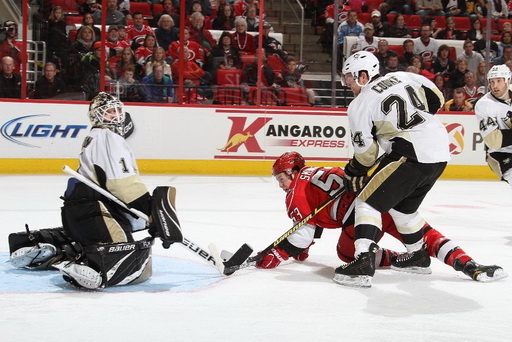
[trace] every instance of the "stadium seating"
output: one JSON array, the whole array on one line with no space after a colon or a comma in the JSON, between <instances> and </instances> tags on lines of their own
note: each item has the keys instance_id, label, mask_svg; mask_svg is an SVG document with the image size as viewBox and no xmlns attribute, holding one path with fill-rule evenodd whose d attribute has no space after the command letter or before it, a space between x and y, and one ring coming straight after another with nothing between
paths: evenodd
<instances>
[{"instance_id":1,"label":"stadium seating","mask_svg":"<svg viewBox=\"0 0 512 342\"><path fill-rule=\"evenodd\" d=\"M52 7L56 7L58 6L62 7L63 11L63 14L67 15L78 16L79 14L77 3L77 0L52 0Z\"/></svg>"},{"instance_id":2,"label":"stadium seating","mask_svg":"<svg viewBox=\"0 0 512 342\"><path fill-rule=\"evenodd\" d=\"M498 32L502 33L503 31L503 25L505 22L509 22L512 23L512 20L510 19L499 19L497 23L497 28L496 28Z\"/></svg>"},{"instance_id":3,"label":"stadium seating","mask_svg":"<svg viewBox=\"0 0 512 342\"><path fill-rule=\"evenodd\" d=\"M152 12L154 17L155 17L160 13L162 13L164 9L162 4L154 3L152 6Z\"/></svg>"},{"instance_id":4,"label":"stadium seating","mask_svg":"<svg viewBox=\"0 0 512 342\"><path fill-rule=\"evenodd\" d=\"M420 15L412 14L414 15L404 15L405 23L407 27L413 31L420 31L422 23L422 19Z\"/></svg>"},{"instance_id":5,"label":"stadium seating","mask_svg":"<svg viewBox=\"0 0 512 342\"><path fill-rule=\"evenodd\" d=\"M83 17L81 16L66 16L66 25L69 26L81 26L83 19Z\"/></svg>"},{"instance_id":6,"label":"stadium seating","mask_svg":"<svg viewBox=\"0 0 512 342\"><path fill-rule=\"evenodd\" d=\"M369 12L365 13L358 13L357 16L357 20L363 24L370 23L371 21L371 13Z\"/></svg>"},{"instance_id":7,"label":"stadium seating","mask_svg":"<svg viewBox=\"0 0 512 342\"><path fill-rule=\"evenodd\" d=\"M130 13L132 14L135 12L140 12L143 14L143 18L147 20L152 20L153 18L153 14L150 3L145 2L130 2Z\"/></svg>"},{"instance_id":8,"label":"stadium seating","mask_svg":"<svg viewBox=\"0 0 512 342\"><path fill-rule=\"evenodd\" d=\"M280 57L275 55L270 55L268 56L267 57L267 62L268 64L272 69L275 73L279 73L283 70L286 69L286 64L282 61Z\"/></svg>"},{"instance_id":9,"label":"stadium seating","mask_svg":"<svg viewBox=\"0 0 512 342\"><path fill-rule=\"evenodd\" d=\"M220 86L214 88L214 92L213 101L214 104L229 105L244 105L245 103L242 88L238 87L232 87Z\"/></svg>"},{"instance_id":10,"label":"stadium seating","mask_svg":"<svg viewBox=\"0 0 512 342\"><path fill-rule=\"evenodd\" d=\"M403 45L390 45L389 44L388 49L394 52L400 56L402 56L404 52Z\"/></svg>"},{"instance_id":11,"label":"stadium seating","mask_svg":"<svg viewBox=\"0 0 512 342\"><path fill-rule=\"evenodd\" d=\"M279 99L282 105L291 106L310 106L307 100L306 90L302 88L281 88L282 91L278 92Z\"/></svg>"},{"instance_id":12,"label":"stadium seating","mask_svg":"<svg viewBox=\"0 0 512 342\"><path fill-rule=\"evenodd\" d=\"M471 27L470 21L469 17L460 17L454 16L452 17L455 23L455 28L456 28L462 32L467 32Z\"/></svg>"},{"instance_id":13,"label":"stadium seating","mask_svg":"<svg viewBox=\"0 0 512 342\"><path fill-rule=\"evenodd\" d=\"M77 29L73 29L69 31L68 35L68 39L71 44L76 41L76 39L78 31Z\"/></svg>"},{"instance_id":14,"label":"stadium seating","mask_svg":"<svg viewBox=\"0 0 512 342\"><path fill-rule=\"evenodd\" d=\"M276 106L282 104L279 98L278 93L283 91L276 88L263 88L262 86L260 96L260 105L265 106ZM252 85L249 89L249 93L248 100L249 104L253 105L257 104L257 87L252 87Z\"/></svg>"},{"instance_id":15,"label":"stadium seating","mask_svg":"<svg viewBox=\"0 0 512 342\"><path fill-rule=\"evenodd\" d=\"M216 79L216 83L220 85L238 85L240 84L241 74L241 70L236 70L218 69L217 72Z\"/></svg>"}]
</instances>

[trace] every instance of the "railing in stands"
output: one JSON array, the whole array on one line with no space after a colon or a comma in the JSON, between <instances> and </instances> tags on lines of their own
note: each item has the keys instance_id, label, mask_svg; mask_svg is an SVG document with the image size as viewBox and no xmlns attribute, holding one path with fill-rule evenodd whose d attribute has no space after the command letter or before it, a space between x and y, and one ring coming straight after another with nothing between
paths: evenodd
<instances>
[{"instance_id":1,"label":"railing in stands","mask_svg":"<svg viewBox=\"0 0 512 342\"><path fill-rule=\"evenodd\" d=\"M300 27L300 39L299 56L299 60L303 61L302 60L303 54L304 28L304 7L299 0L285 0L291 10L294 16L298 20ZM284 22L285 12L284 0L281 0L280 25ZM296 11L291 2L294 1L299 7L301 12L299 16ZM286 11L287 19L289 19L289 12Z\"/></svg>"}]
</instances>

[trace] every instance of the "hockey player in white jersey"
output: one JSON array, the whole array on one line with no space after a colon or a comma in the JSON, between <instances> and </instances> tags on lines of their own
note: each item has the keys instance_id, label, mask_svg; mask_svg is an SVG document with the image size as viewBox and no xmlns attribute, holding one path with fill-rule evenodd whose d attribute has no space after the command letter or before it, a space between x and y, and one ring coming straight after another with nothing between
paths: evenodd
<instances>
[{"instance_id":1,"label":"hockey player in white jersey","mask_svg":"<svg viewBox=\"0 0 512 342\"><path fill-rule=\"evenodd\" d=\"M375 242L382 229L381 213L389 212L397 226L408 252L393 258L391 264L393 269L419 273L430 273L430 260L424 246L423 232L424 220L417 211L424 198L443 171L450 157L448 134L441 122L434 115L444 102L443 96L432 82L423 76L404 72L393 72L380 77L378 60L373 54L363 51L354 54L346 60L342 70L344 82L350 87L356 96L349 106L348 115L354 149L354 156L345 167L345 180L348 190L358 194L355 203L355 260L336 269L334 281L343 285L359 286L370 282L375 271L374 262L375 254L379 247ZM386 154L368 182L367 173L379 157L379 146Z\"/></svg>"},{"instance_id":2,"label":"hockey player in white jersey","mask_svg":"<svg viewBox=\"0 0 512 342\"><path fill-rule=\"evenodd\" d=\"M33 268L47 268L51 266L58 268L63 275L65 280L77 287L92 289L143 282L151 276L151 247L154 236L160 237L167 249L173 242L181 242L183 238L179 226L162 228L162 205L174 205L170 187L156 187L152 197L140 179L136 162L129 146L123 136L125 131L125 114L122 103L110 94L101 92L91 101L88 114L93 127L83 142L78 172L111 193L130 207L154 218L149 228L151 236L135 242L131 232L145 227L138 226L126 210L75 178L71 178L63 198L62 217L63 228L47 229L31 232L14 233L9 236L12 264L18 267Z\"/></svg>"},{"instance_id":3,"label":"hockey player in white jersey","mask_svg":"<svg viewBox=\"0 0 512 342\"><path fill-rule=\"evenodd\" d=\"M510 69L505 64L493 66L489 71L487 76L489 92L480 99L476 104L475 109L475 113L478 120L479 129L484 141L486 148L486 160L491 169L495 173L503 180L507 182L512 186L512 96L512 91L510 90L511 74Z\"/></svg>"}]
</instances>

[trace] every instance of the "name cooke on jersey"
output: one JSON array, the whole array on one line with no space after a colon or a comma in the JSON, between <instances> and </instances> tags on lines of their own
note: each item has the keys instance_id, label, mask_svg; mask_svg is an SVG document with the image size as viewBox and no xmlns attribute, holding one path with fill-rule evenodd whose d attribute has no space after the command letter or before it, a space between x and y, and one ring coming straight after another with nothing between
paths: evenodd
<instances>
[{"instance_id":1,"label":"name cooke on jersey","mask_svg":"<svg viewBox=\"0 0 512 342\"><path fill-rule=\"evenodd\" d=\"M388 78L378 82L376 85L372 86L372 90L376 91L377 93L381 93L385 90L397 84L403 83L397 77L393 76L392 76Z\"/></svg>"}]
</instances>

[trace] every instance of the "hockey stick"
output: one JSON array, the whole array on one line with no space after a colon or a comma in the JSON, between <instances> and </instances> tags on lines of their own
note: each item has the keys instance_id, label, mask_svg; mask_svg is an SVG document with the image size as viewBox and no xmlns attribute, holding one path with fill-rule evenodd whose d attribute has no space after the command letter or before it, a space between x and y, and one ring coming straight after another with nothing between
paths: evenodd
<instances>
[{"instance_id":1,"label":"hockey stick","mask_svg":"<svg viewBox=\"0 0 512 342\"><path fill-rule=\"evenodd\" d=\"M64 172L88 186L114 202L123 208L129 211L138 217L146 221L149 221L149 217L145 214L136 209L130 207L125 203L110 192L102 188L97 184L69 167L66 164L63 168L63 172ZM214 266L216 266L216 261L214 257L204 249L200 247L189 239L183 236L183 241L180 243L184 246L190 251L210 263Z\"/></svg>"},{"instance_id":2,"label":"hockey stick","mask_svg":"<svg viewBox=\"0 0 512 342\"><path fill-rule=\"evenodd\" d=\"M237 264L230 259L224 263L224 267L220 268L217 266L222 273L226 275L230 275L236 271L251 266L253 266L260 260L273 248L313 218L321 211L345 192L344 188L330 197L301 220L294 225L287 231L278 238L267 247L256 255L248 258L240 264ZM209 246L211 252L217 259L217 264L222 263L222 259L215 253L216 247L211 244Z\"/></svg>"},{"instance_id":3,"label":"hockey stick","mask_svg":"<svg viewBox=\"0 0 512 342\"><path fill-rule=\"evenodd\" d=\"M267 247L256 255L248 258L243 262L238 264L230 259L223 263L225 267L221 268L218 267L220 271L226 275L229 275L240 269L253 266L266 254L273 248L288 237L314 217L321 211L343 194L347 190L343 187L311 212L282 235ZM215 251L212 255L217 258L217 266L221 263L222 259L213 244L209 244L210 251ZM379 164L386 154L382 154L374 163L368 171L369 171Z\"/></svg>"}]
</instances>

